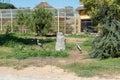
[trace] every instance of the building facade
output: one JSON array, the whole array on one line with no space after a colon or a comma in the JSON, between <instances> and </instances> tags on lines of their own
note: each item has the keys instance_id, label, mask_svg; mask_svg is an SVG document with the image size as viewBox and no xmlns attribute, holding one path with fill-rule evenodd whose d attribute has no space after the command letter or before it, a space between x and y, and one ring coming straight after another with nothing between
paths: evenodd
<instances>
[{"instance_id":1,"label":"building facade","mask_svg":"<svg viewBox=\"0 0 120 80\"><path fill-rule=\"evenodd\" d=\"M86 8L85 10L84 5L80 5L76 10L78 12L79 16L79 19L81 20L78 21L80 29L79 28L80 31L78 32L97 32L97 28L95 23L93 22L92 21L90 17L86 12Z\"/></svg>"}]
</instances>

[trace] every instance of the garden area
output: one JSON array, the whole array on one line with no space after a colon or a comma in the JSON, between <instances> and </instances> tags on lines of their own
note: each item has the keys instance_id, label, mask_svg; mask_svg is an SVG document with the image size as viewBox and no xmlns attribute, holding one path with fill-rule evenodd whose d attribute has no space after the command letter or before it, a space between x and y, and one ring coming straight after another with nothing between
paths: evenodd
<instances>
[{"instance_id":1,"label":"garden area","mask_svg":"<svg viewBox=\"0 0 120 80\"><path fill-rule=\"evenodd\" d=\"M15 68L15 69L20 70L31 66L42 67L46 65L56 66L60 67L66 71L74 72L79 76L84 77L103 76L103 77L106 76L113 75L120 74L120 67L119 62L120 58L111 59L113 58L103 60L99 59L91 59L88 54L91 50L92 41L96 35L94 34L82 34L78 35L74 34L70 35L66 35L66 50L64 51L56 51L55 49L56 37L52 37L36 36L29 34L24 34L12 33L7 35L3 34L0 35L0 39L2 39L0 43L0 66L3 67L3 66ZM81 46L82 52L81 54L79 50L78 50L76 46L76 42ZM37 40L38 40L43 44L43 48L38 45L37 44Z\"/></svg>"},{"instance_id":2,"label":"garden area","mask_svg":"<svg viewBox=\"0 0 120 80\"><path fill-rule=\"evenodd\" d=\"M91 19L98 25L99 32L97 33L86 33L82 32L78 34L62 34L62 38L58 35L60 23L57 23L57 30L55 27L54 22L56 19L53 13L49 10L44 8L44 7L36 9L30 12L18 12L16 17L17 18L13 20L17 26L13 25L14 26L7 25L0 33L0 67L9 71L9 69L8 68L14 68L13 73L15 70L20 71L21 71L27 68L28 69L28 73L34 75L36 74L29 73L29 67L31 68L32 66L33 73L39 74L43 75L44 71L48 70L49 69L45 67L49 65L50 71L49 75L55 74L55 73L59 75L60 72L56 70L61 70L62 68L62 72L60 75L65 74L64 76L70 73L72 73L79 77L79 78L73 80L78 80L82 79L89 80L93 78L91 77L95 77L92 79L100 80L101 78L105 78L102 80L108 80L106 79L115 80L119 80L120 78L120 13L120 1L118 0L102 0L104 1L99 0L95 1L96 0L82 0L83 4L84 2L84 7L86 7L86 13L90 15ZM63 35L65 37L64 41L65 49L57 50L56 49L56 44L58 40L60 42L59 38L63 39ZM42 71L38 73L39 69L38 68L45 70L43 71ZM98 79L94 78L96 77L100 79ZM89 79L84 79L86 78L91 78ZM63 42L62 40L61 43Z\"/></svg>"}]
</instances>

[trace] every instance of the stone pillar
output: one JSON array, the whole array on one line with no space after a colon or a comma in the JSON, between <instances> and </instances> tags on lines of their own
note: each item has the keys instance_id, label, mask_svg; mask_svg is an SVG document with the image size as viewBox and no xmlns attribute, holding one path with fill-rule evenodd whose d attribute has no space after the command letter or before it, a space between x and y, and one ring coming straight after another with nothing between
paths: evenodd
<instances>
[{"instance_id":1,"label":"stone pillar","mask_svg":"<svg viewBox=\"0 0 120 80\"><path fill-rule=\"evenodd\" d=\"M58 32L57 35L57 39L56 46L55 47L56 51L65 50L66 44L66 40L62 32Z\"/></svg>"}]
</instances>

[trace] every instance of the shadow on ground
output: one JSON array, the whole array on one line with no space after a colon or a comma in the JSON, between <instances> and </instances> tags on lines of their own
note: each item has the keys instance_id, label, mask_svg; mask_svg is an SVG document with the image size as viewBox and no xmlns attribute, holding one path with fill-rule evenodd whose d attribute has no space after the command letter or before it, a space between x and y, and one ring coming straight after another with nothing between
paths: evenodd
<instances>
[{"instance_id":1,"label":"shadow on ground","mask_svg":"<svg viewBox=\"0 0 120 80\"><path fill-rule=\"evenodd\" d=\"M0 34L0 46L4 45L5 43L11 41L21 43L27 45L36 45L37 44L37 40L39 40L39 42L43 44L53 42L56 40L54 39L52 39L48 38L44 39L30 38L22 38L15 36L12 34L6 34L8 35L4 34Z\"/></svg>"}]
</instances>

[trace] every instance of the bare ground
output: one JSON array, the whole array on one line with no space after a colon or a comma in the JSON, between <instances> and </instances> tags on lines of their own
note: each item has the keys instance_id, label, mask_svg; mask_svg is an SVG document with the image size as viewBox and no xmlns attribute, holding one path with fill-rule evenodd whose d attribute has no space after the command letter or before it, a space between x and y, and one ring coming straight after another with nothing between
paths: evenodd
<instances>
[{"instance_id":1,"label":"bare ground","mask_svg":"<svg viewBox=\"0 0 120 80\"><path fill-rule=\"evenodd\" d=\"M109 77L99 78L100 77L85 78L77 77L74 73L70 73L66 72L62 69L61 69L58 67L47 65L43 67L31 67L25 68L21 70L17 70L9 67L0 67L0 80L120 80L120 77L112 77L110 78L111 77L107 78Z\"/></svg>"},{"instance_id":2,"label":"bare ground","mask_svg":"<svg viewBox=\"0 0 120 80\"><path fill-rule=\"evenodd\" d=\"M83 51L83 55L82 53L81 55L79 51L70 51L70 55L69 58L63 59L59 58L55 59L54 58L50 59L52 58L44 59L27 59L19 62L22 64L23 63L27 64L25 63L31 63L32 65L26 68L21 69L19 70L15 69L15 67L11 66L13 67L0 67L0 80L120 80L120 76L118 75L114 76L114 77L109 75L108 77L108 75L103 77L99 77L95 76L97 77L85 78L76 76L74 73L67 72L64 70L60 68L55 66L56 65L62 64L63 65L79 62L83 62L81 63L93 61L93 59L85 59L84 56L85 54L86 56L87 52ZM84 41L84 39L82 40L72 38L74 39L69 38L71 39L67 39L69 43L70 42L74 42L78 41L80 43ZM40 67L34 67L34 65L35 63L35 66L39 66ZM47 65L45 66L41 66L42 65ZM9 59L8 62L9 64ZM10 62L12 62L11 60ZM13 61L14 63L14 60Z\"/></svg>"},{"instance_id":3,"label":"bare ground","mask_svg":"<svg viewBox=\"0 0 120 80\"><path fill-rule=\"evenodd\" d=\"M104 76L102 79L101 77L97 77L97 76L96 77L91 77L91 78L83 78L83 77L79 77L75 75L74 73L66 72L64 69L61 69L61 68L54 66L60 64L64 65L65 64L66 65L66 64L70 64L75 62L76 63L76 62L83 62L84 63L84 62L90 62L90 61L93 61L93 59L84 59L84 55L87 54L85 51L84 54L80 54L79 51L71 51L70 54L69 58L66 58L66 59L62 59L61 58L59 59L59 58L55 59L53 58L53 59L48 58L48 59L42 59L42 61L38 59L27 59L20 62L22 64L22 63L25 63L26 64L26 62L35 62L31 64L35 64L35 66L39 65L39 67L34 67L34 65L32 65L26 68L22 68L23 69L17 70L17 69L15 69L15 67L12 66L12 67L0 67L0 80L120 80L120 76L117 75L117 76L114 76L114 77L113 76L110 77L110 76ZM45 64L43 66L40 66L41 64ZM39 63L39 64L38 63ZM40 65L39 65L40 64ZM47 64L47 65L46 65Z\"/></svg>"}]
</instances>

